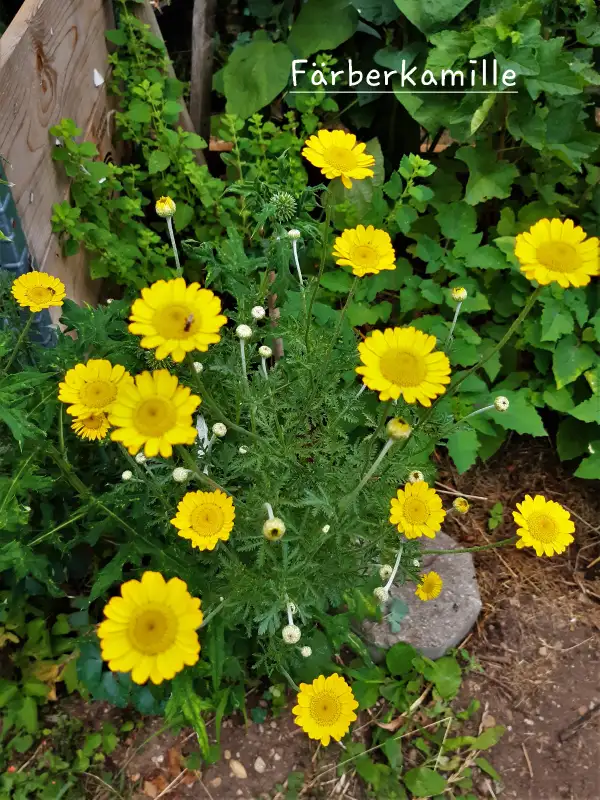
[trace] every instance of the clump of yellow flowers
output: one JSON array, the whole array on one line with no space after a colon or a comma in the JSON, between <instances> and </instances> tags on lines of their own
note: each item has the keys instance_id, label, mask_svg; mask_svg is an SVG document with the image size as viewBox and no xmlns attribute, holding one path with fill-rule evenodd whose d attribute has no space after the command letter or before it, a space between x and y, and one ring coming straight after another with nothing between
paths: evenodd
<instances>
[{"instance_id":1,"label":"clump of yellow flowers","mask_svg":"<svg viewBox=\"0 0 600 800\"><path fill-rule=\"evenodd\" d=\"M190 557L235 559L235 544L266 548L273 565L282 557L289 571L293 542L302 553L302 537L316 518L318 540L312 555L317 561L335 535L343 548L345 534L319 518L319 499L309 498L301 527L289 519L297 505L272 478L278 491L254 509L236 495L245 477L241 466L233 492L218 483L192 452L208 457L229 432L244 432L244 444L234 451L240 460L252 457L252 443L259 439L256 420L260 407L252 392L257 391L264 405L273 404L273 371L267 368L274 349L264 344L259 348L260 367L249 381L250 360L257 327L265 315L262 305L253 305L251 318L236 319L236 333L228 333L224 298L176 273L172 280L161 280L144 289L131 305L128 330L161 367L132 374L121 364L93 357L68 369L58 387L58 397L73 420L72 429L82 440L119 442L143 466L147 459L171 459L176 447L187 465L173 472L175 482L196 481L201 488L187 491L166 519L170 532L189 543ZM427 426L440 399L452 397L459 385L478 365L453 382L449 358L435 337L411 326L371 330L355 348L353 369L363 384L355 402L369 389L376 394L381 407L378 434L386 432L385 445L369 464L360 464L359 480L337 504L336 514L344 514L367 485L375 497L378 478L396 454L410 453L413 441L430 435ZM106 605L98 631L103 657L111 670L130 673L135 683L161 683L197 662L201 648L197 630L205 623L198 598L192 597L184 580L148 570L137 580L128 580ZM544 286L553 280L565 287L585 285L598 271L598 240L589 238L569 220L542 220L517 238L515 253L526 276ZM422 537L434 539L448 513L437 490L423 476L424 462L416 460L405 469L403 486L381 499L388 511L377 522L380 540L396 528L396 564L384 570L387 583L373 592L379 603L385 603L396 576L404 575L403 552ZM297 724L311 737L325 745L346 735L358 705L345 678L335 674L301 685L293 712ZM574 526L568 511L552 500L526 495L513 513L517 548L532 547L538 556L562 553L573 540ZM351 133L321 130L307 141L303 155L329 179L341 180L345 187L373 176L374 159ZM340 268L349 268L356 280L396 267L396 255L388 232L360 224L341 233L328 253ZM48 274L35 272L14 281L13 293L18 303L34 312L62 303L65 286ZM232 422L211 398L220 374L232 374L234 362L242 370L236 397L237 408L247 407L252 430L241 428L240 412ZM322 470L325 456L310 449L317 422L302 429L298 447L280 439L271 459L286 457L308 469ZM433 604L442 591L443 577L432 571L416 577L416 597ZM281 603L289 620L280 647L294 648L302 634L294 619L296 608L283 586ZM208 374L194 356L219 347L228 336L228 363ZM212 436L200 441L200 404L217 417ZM156 213L170 222L176 208L173 200L163 197L156 202ZM509 406L504 397L483 409L502 414ZM336 344L337 329L322 358L325 367ZM467 291L460 286L451 291L459 305L466 299ZM466 514L470 503L459 497L452 508ZM307 331L317 283L305 308ZM343 473L343 464L333 463L325 471ZM303 300L309 299L298 267ZM296 350L292 358L299 362L307 355ZM305 397L306 412L310 414L311 396ZM285 357L275 371L286 372ZM273 427L277 434L282 426L276 416ZM295 244L298 237L294 228L289 239ZM239 562L240 580L244 580L244 566ZM392 403L407 411L401 417ZM250 531L247 519L255 519Z\"/></svg>"}]
</instances>

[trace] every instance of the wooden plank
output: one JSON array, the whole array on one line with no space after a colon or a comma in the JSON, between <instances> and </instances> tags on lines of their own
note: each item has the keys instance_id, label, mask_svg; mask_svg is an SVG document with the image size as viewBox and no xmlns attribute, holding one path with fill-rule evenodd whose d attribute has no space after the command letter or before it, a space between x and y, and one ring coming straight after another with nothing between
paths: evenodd
<instances>
[{"instance_id":1,"label":"wooden plank","mask_svg":"<svg viewBox=\"0 0 600 800\"><path fill-rule=\"evenodd\" d=\"M36 265L63 280L69 297L77 302L96 302L101 282L90 280L84 253L66 259L51 228L52 205L67 198L69 187L61 165L52 161L49 128L65 117L71 118L83 130L85 138L95 142L102 158L108 156L111 146L107 122L107 111L110 107L105 85L94 86L94 68L106 78L108 68L105 29L115 27L110 0L26 0L0 41L0 152L9 162L6 169L21 222Z\"/></svg>"}]
</instances>

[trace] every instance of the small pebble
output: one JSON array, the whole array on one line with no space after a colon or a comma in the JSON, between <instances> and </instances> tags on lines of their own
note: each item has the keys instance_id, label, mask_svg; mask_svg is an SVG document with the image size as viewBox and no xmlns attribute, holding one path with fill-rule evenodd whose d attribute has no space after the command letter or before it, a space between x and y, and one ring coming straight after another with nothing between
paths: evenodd
<instances>
[{"instance_id":1,"label":"small pebble","mask_svg":"<svg viewBox=\"0 0 600 800\"><path fill-rule=\"evenodd\" d=\"M210 787L217 788L221 785L222 781L222 778L218 776L214 778L209 782Z\"/></svg>"},{"instance_id":2,"label":"small pebble","mask_svg":"<svg viewBox=\"0 0 600 800\"><path fill-rule=\"evenodd\" d=\"M525 725L533 726L534 725L534 721L526 718L524 720Z\"/></svg>"},{"instance_id":3,"label":"small pebble","mask_svg":"<svg viewBox=\"0 0 600 800\"><path fill-rule=\"evenodd\" d=\"M229 763L230 769L233 775L239 779L243 780L247 778L247 772L244 766L241 762L234 759L231 759Z\"/></svg>"},{"instance_id":4,"label":"small pebble","mask_svg":"<svg viewBox=\"0 0 600 800\"><path fill-rule=\"evenodd\" d=\"M538 651L539 655L542 656L546 656L548 651L547 652L547 648L545 646L541 646Z\"/></svg>"},{"instance_id":5,"label":"small pebble","mask_svg":"<svg viewBox=\"0 0 600 800\"><path fill-rule=\"evenodd\" d=\"M281 756L280 754L276 752L273 757L275 761L277 761L281 760Z\"/></svg>"},{"instance_id":6,"label":"small pebble","mask_svg":"<svg viewBox=\"0 0 600 800\"><path fill-rule=\"evenodd\" d=\"M255 760L254 764L254 768L256 772L261 774L265 772L266 768L266 764L263 758L259 756Z\"/></svg>"},{"instance_id":7,"label":"small pebble","mask_svg":"<svg viewBox=\"0 0 600 800\"><path fill-rule=\"evenodd\" d=\"M274 721L273 720L270 724L271 728L276 729L277 727L277 723Z\"/></svg>"},{"instance_id":8,"label":"small pebble","mask_svg":"<svg viewBox=\"0 0 600 800\"><path fill-rule=\"evenodd\" d=\"M229 750L225 750L224 753L224 758L227 760L231 759L231 753Z\"/></svg>"}]
</instances>

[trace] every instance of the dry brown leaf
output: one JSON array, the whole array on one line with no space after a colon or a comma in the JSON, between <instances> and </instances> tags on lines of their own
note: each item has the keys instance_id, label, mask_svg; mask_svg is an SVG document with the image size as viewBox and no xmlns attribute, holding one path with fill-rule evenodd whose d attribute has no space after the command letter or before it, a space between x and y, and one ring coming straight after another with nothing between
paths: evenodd
<instances>
[{"instance_id":1,"label":"dry brown leaf","mask_svg":"<svg viewBox=\"0 0 600 800\"><path fill-rule=\"evenodd\" d=\"M163 775L160 774L150 780L145 780L143 788L144 794L151 798L155 798L167 787L168 783Z\"/></svg>"},{"instance_id":2,"label":"dry brown leaf","mask_svg":"<svg viewBox=\"0 0 600 800\"><path fill-rule=\"evenodd\" d=\"M405 719L404 714L387 723L377 722L376 721L376 725L381 728L391 732L395 732L404 723Z\"/></svg>"},{"instance_id":3,"label":"dry brown leaf","mask_svg":"<svg viewBox=\"0 0 600 800\"><path fill-rule=\"evenodd\" d=\"M180 751L174 747L168 750L167 757L167 767L169 774L172 779L176 778L180 774L182 767L182 757Z\"/></svg>"}]
</instances>

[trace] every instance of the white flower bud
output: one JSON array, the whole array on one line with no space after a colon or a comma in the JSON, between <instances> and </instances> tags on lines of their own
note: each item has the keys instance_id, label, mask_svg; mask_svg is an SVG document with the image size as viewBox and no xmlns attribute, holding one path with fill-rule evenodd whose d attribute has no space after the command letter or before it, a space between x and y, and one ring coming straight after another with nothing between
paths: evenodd
<instances>
[{"instance_id":1,"label":"white flower bud","mask_svg":"<svg viewBox=\"0 0 600 800\"><path fill-rule=\"evenodd\" d=\"M301 636L301 630L295 625L286 625L282 630L282 638L286 644L296 644L300 640Z\"/></svg>"},{"instance_id":2,"label":"white flower bud","mask_svg":"<svg viewBox=\"0 0 600 800\"><path fill-rule=\"evenodd\" d=\"M387 581L392 574L394 568L390 565L386 564L382 565L379 571L379 574L382 581Z\"/></svg>"},{"instance_id":3,"label":"white flower bud","mask_svg":"<svg viewBox=\"0 0 600 800\"><path fill-rule=\"evenodd\" d=\"M190 470L180 467L176 467L172 473L172 477L175 482L183 483L187 480L190 474Z\"/></svg>"},{"instance_id":4,"label":"white flower bud","mask_svg":"<svg viewBox=\"0 0 600 800\"><path fill-rule=\"evenodd\" d=\"M322 527L322 531L325 535L326 534L330 531L331 527L329 524L327 524Z\"/></svg>"},{"instance_id":5,"label":"white flower bud","mask_svg":"<svg viewBox=\"0 0 600 800\"><path fill-rule=\"evenodd\" d=\"M175 214L176 208L175 202L168 196L162 196L155 202L155 208L157 215L163 218L170 218Z\"/></svg>"},{"instance_id":6,"label":"white flower bud","mask_svg":"<svg viewBox=\"0 0 600 800\"><path fill-rule=\"evenodd\" d=\"M381 586L377 587L373 590L373 596L377 599L379 603L385 603L389 598L389 592L385 587Z\"/></svg>"},{"instance_id":7,"label":"white flower bud","mask_svg":"<svg viewBox=\"0 0 600 800\"><path fill-rule=\"evenodd\" d=\"M286 527L284 522L279 518L273 517L265 522L263 526L263 534L269 541L279 541L285 533Z\"/></svg>"},{"instance_id":8,"label":"white flower bud","mask_svg":"<svg viewBox=\"0 0 600 800\"><path fill-rule=\"evenodd\" d=\"M499 396L495 398L493 403L495 408L498 412L506 412L509 407L509 400L503 396Z\"/></svg>"},{"instance_id":9,"label":"white flower bud","mask_svg":"<svg viewBox=\"0 0 600 800\"><path fill-rule=\"evenodd\" d=\"M263 345L259 347L258 351L259 355L263 358L270 358L272 355L272 350L269 346Z\"/></svg>"},{"instance_id":10,"label":"white flower bud","mask_svg":"<svg viewBox=\"0 0 600 800\"><path fill-rule=\"evenodd\" d=\"M454 287L451 291L453 299L458 302L463 302L467 298L468 294L467 290L462 287Z\"/></svg>"},{"instance_id":11,"label":"white flower bud","mask_svg":"<svg viewBox=\"0 0 600 800\"><path fill-rule=\"evenodd\" d=\"M409 473L408 480L409 483L414 483L419 482L424 480L424 476L422 472L418 470L414 470Z\"/></svg>"},{"instance_id":12,"label":"white flower bud","mask_svg":"<svg viewBox=\"0 0 600 800\"><path fill-rule=\"evenodd\" d=\"M212 431L215 436L219 438L223 438L227 433L227 429L226 425L220 422L216 422L212 427Z\"/></svg>"},{"instance_id":13,"label":"white flower bud","mask_svg":"<svg viewBox=\"0 0 600 800\"><path fill-rule=\"evenodd\" d=\"M396 440L407 439L411 434L412 429L409 424L398 418L391 418L386 425L386 432L390 438Z\"/></svg>"},{"instance_id":14,"label":"white flower bud","mask_svg":"<svg viewBox=\"0 0 600 800\"><path fill-rule=\"evenodd\" d=\"M591 455L595 455L596 453L595 449L591 443L589 443L588 446L588 451Z\"/></svg>"},{"instance_id":15,"label":"white flower bud","mask_svg":"<svg viewBox=\"0 0 600 800\"><path fill-rule=\"evenodd\" d=\"M113 301L114 303L114 299L112 298L108 298L106 301L106 303L107 305L112 303Z\"/></svg>"},{"instance_id":16,"label":"white flower bud","mask_svg":"<svg viewBox=\"0 0 600 800\"><path fill-rule=\"evenodd\" d=\"M312 650L311 647L307 646L303 646L300 651L301 655L305 658L309 658L312 654Z\"/></svg>"},{"instance_id":17,"label":"white flower bud","mask_svg":"<svg viewBox=\"0 0 600 800\"><path fill-rule=\"evenodd\" d=\"M135 461L139 464L143 464L146 463L147 459L143 452L138 452L135 457Z\"/></svg>"},{"instance_id":18,"label":"white flower bud","mask_svg":"<svg viewBox=\"0 0 600 800\"><path fill-rule=\"evenodd\" d=\"M239 338L243 340L249 340L252 336L252 330L250 326L243 324L237 326L236 330L236 334Z\"/></svg>"},{"instance_id":19,"label":"white flower bud","mask_svg":"<svg viewBox=\"0 0 600 800\"><path fill-rule=\"evenodd\" d=\"M248 453L248 448L244 446L240 446L238 450L238 453L242 455L244 455Z\"/></svg>"},{"instance_id":20,"label":"white flower bud","mask_svg":"<svg viewBox=\"0 0 600 800\"><path fill-rule=\"evenodd\" d=\"M256 306L251 309L251 314L253 318L258 321L264 319L266 315L266 311L264 307L260 306Z\"/></svg>"},{"instance_id":21,"label":"white flower bud","mask_svg":"<svg viewBox=\"0 0 600 800\"><path fill-rule=\"evenodd\" d=\"M413 566L418 567L420 566L420 561L417 559L413 559Z\"/></svg>"},{"instance_id":22,"label":"white flower bud","mask_svg":"<svg viewBox=\"0 0 600 800\"><path fill-rule=\"evenodd\" d=\"M292 240L296 240L300 239L301 235L300 231L296 229L292 229L287 232L288 237Z\"/></svg>"},{"instance_id":23,"label":"white flower bud","mask_svg":"<svg viewBox=\"0 0 600 800\"><path fill-rule=\"evenodd\" d=\"M128 481L132 479L133 475L133 473L129 470L127 470L123 472L121 477L123 481Z\"/></svg>"},{"instance_id":24,"label":"white flower bud","mask_svg":"<svg viewBox=\"0 0 600 800\"><path fill-rule=\"evenodd\" d=\"M204 367L202 363L200 362L193 362L193 366L194 370L197 374L201 374L203 371Z\"/></svg>"}]
</instances>

